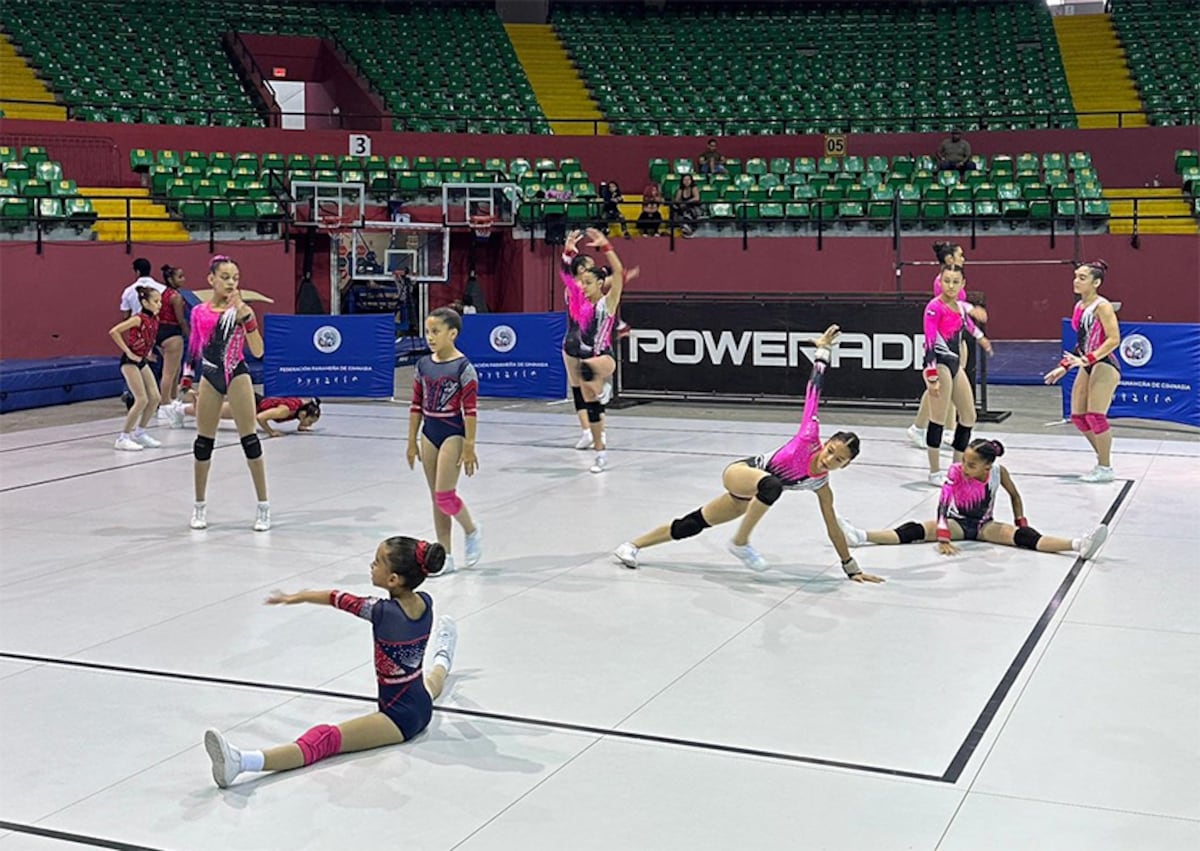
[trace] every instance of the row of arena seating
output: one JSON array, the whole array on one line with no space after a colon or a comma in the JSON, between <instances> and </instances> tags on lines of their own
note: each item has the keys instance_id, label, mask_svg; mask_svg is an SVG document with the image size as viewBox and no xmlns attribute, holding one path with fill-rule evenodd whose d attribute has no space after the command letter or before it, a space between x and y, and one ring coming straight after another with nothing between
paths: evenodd
<instances>
[{"instance_id":1,"label":"row of arena seating","mask_svg":"<svg viewBox=\"0 0 1200 851\"><path fill-rule=\"evenodd\" d=\"M1025 1L968 5L882 4L828 4L739 11L721 7L702 10L687 6L650 10L624 4L561 7L552 12L552 22L615 132L645 134L723 133L730 135L781 132L777 119L788 120L786 132L817 133L849 129L853 132L934 131L956 122L968 130L982 126L972 115L1005 114L1008 120L987 122L990 128L1075 127L1071 101L1049 13L1043 2Z\"/></svg>"},{"instance_id":2,"label":"row of arena seating","mask_svg":"<svg viewBox=\"0 0 1200 851\"><path fill-rule=\"evenodd\" d=\"M726 158L722 164L729 175L748 174L754 176L773 174L779 177L795 174L803 175L848 173L861 174L865 172L910 174L915 170L935 170L936 164L934 157L897 155L889 162L886 156L805 157L764 159L756 157L747 159ZM1081 150L1067 154L1059 152L1025 153L1017 155L999 154L989 158L983 154L970 157L976 172L996 177L1039 170L1081 172L1092 169L1091 155ZM689 158L676 159L672 165L667 159L655 158L650 161L649 172L652 180L662 180L671 170L676 174L692 173L698 169Z\"/></svg>"},{"instance_id":3,"label":"row of arena seating","mask_svg":"<svg viewBox=\"0 0 1200 851\"><path fill-rule=\"evenodd\" d=\"M1151 125L1163 126L1185 123L1178 110L1192 110L1191 123L1200 123L1200 39L1197 35L1199 8L1195 0L1117 0L1113 6L1112 20L1125 49L1131 71Z\"/></svg>"},{"instance_id":4,"label":"row of arena seating","mask_svg":"<svg viewBox=\"0 0 1200 851\"><path fill-rule=\"evenodd\" d=\"M65 224L79 231L89 229L96 217L91 201L80 195L75 179L64 179L61 164L51 160L44 147L32 146L19 149L7 146L0 146L0 226L5 231L20 231L30 217L40 217L45 221L47 230Z\"/></svg>"},{"instance_id":5,"label":"row of arena seating","mask_svg":"<svg viewBox=\"0 0 1200 851\"><path fill-rule=\"evenodd\" d=\"M430 6L309 3L300 1L253 4L239 0L141 0L137 3L91 3L85 15L74 0L6 0L0 7L0 23L23 55L79 118L83 120L262 127L264 122L222 48L222 35L229 31L324 37L334 42L384 100L389 111L399 116L395 128L434 133L455 128L447 115L492 116L474 127L471 132L550 132L548 126L494 8L465 5Z\"/></svg>"},{"instance_id":6,"label":"row of arena seating","mask_svg":"<svg viewBox=\"0 0 1200 851\"><path fill-rule=\"evenodd\" d=\"M1181 150L1176 152L1175 159L1175 172L1180 175L1183 191L1190 200L1193 215L1200 217L1200 154L1195 150Z\"/></svg>"}]
</instances>

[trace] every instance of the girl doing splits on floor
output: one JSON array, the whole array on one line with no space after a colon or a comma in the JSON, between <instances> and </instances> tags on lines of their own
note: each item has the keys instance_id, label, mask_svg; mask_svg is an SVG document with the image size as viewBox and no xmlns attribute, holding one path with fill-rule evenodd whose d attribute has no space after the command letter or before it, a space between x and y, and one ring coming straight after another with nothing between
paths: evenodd
<instances>
[{"instance_id":1,"label":"girl doing splits on floor","mask_svg":"<svg viewBox=\"0 0 1200 851\"><path fill-rule=\"evenodd\" d=\"M316 725L292 743L264 750L240 750L229 744L217 729L206 730L204 744L212 763L213 780L221 789L230 786L240 773L251 771L281 771L299 768L333 755L388 746L411 740L427 727L432 717L432 702L440 695L452 663L458 632L453 619L444 616L436 623L434 662L427 674L422 667L433 624L433 603L428 594L416 590L428 576L441 571L446 553L440 545L397 535L381 542L370 568L371 584L387 592L387 598L360 597L340 591L273 592L265 602L270 605L307 603L332 606L371 622L374 636L374 659L378 688L378 711L335 725Z\"/></svg>"},{"instance_id":2,"label":"girl doing splits on floor","mask_svg":"<svg viewBox=\"0 0 1200 851\"><path fill-rule=\"evenodd\" d=\"M729 551L751 570L762 571L770 565L748 542L753 529L785 490L808 490L816 493L829 538L838 554L847 577L855 581L882 582L881 578L862 572L849 551L834 510L833 496L827 480L830 472L847 466L859 453L859 438L854 433L838 432L823 444L819 435L818 406L825 373L839 328L833 324L817 339L812 373L808 383L800 429L790 441L772 453L733 462L723 472L724 493L695 511L621 545L613 555L629 568L637 568L639 551L643 548L695 536L707 528L741 518L739 527L728 546Z\"/></svg>"},{"instance_id":3,"label":"girl doing splits on floor","mask_svg":"<svg viewBox=\"0 0 1200 851\"><path fill-rule=\"evenodd\" d=\"M936 519L920 523L911 521L891 530L865 531L852 526L844 520L838 520L848 542L855 547L870 543L886 545L936 541L940 554L953 555L959 551L952 541L975 540L1044 552L1076 552L1086 559L1092 558L1107 537L1107 527L1102 524L1086 535L1072 539L1044 536L1027 524L1022 499L1007 470L994 461L1005 453L1000 441L977 439L964 451L962 461L951 466L941 490ZM1007 492L1011 500L1015 526L995 521L993 515L995 499L1000 488Z\"/></svg>"}]
</instances>

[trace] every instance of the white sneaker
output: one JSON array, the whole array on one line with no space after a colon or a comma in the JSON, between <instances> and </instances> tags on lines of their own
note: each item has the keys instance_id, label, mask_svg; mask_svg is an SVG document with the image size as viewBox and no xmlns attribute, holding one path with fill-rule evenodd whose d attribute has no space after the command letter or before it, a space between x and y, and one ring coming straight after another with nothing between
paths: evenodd
<instances>
[{"instance_id":1,"label":"white sneaker","mask_svg":"<svg viewBox=\"0 0 1200 851\"><path fill-rule=\"evenodd\" d=\"M139 442L135 441L132 437L121 435L114 444L114 448L118 450L129 451L142 451L144 447Z\"/></svg>"},{"instance_id":2,"label":"white sneaker","mask_svg":"<svg viewBox=\"0 0 1200 851\"><path fill-rule=\"evenodd\" d=\"M131 438L145 448L159 448L163 444L148 433L143 431L139 433L135 432Z\"/></svg>"},{"instance_id":3,"label":"white sneaker","mask_svg":"<svg viewBox=\"0 0 1200 851\"><path fill-rule=\"evenodd\" d=\"M1108 527L1102 524L1081 538L1081 544L1079 552L1080 556L1086 560L1092 559L1096 553L1106 540L1108 533Z\"/></svg>"},{"instance_id":4,"label":"white sneaker","mask_svg":"<svg viewBox=\"0 0 1200 851\"><path fill-rule=\"evenodd\" d=\"M929 484L938 487L943 486L947 480L946 474L940 470L936 472L933 472L928 475L928 480Z\"/></svg>"},{"instance_id":5,"label":"white sneaker","mask_svg":"<svg viewBox=\"0 0 1200 851\"><path fill-rule=\"evenodd\" d=\"M176 400L168 407L168 421L170 429L183 429L185 416L183 402Z\"/></svg>"},{"instance_id":6,"label":"white sneaker","mask_svg":"<svg viewBox=\"0 0 1200 851\"><path fill-rule=\"evenodd\" d=\"M482 544L481 527L477 524L474 532L465 536L465 567L472 567L479 562L482 556Z\"/></svg>"},{"instance_id":7,"label":"white sneaker","mask_svg":"<svg viewBox=\"0 0 1200 851\"><path fill-rule=\"evenodd\" d=\"M271 524L270 508L269 504L259 503L256 508L256 514L253 526L253 530L257 532L269 531Z\"/></svg>"},{"instance_id":8,"label":"white sneaker","mask_svg":"<svg viewBox=\"0 0 1200 851\"><path fill-rule=\"evenodd\" d=\"M752 570L759 572L765 571L769 566L765 558L754 548L749 544L742 546L737 545L730 541L727 546L728 551L739 559L744 565Z\"/></svg>"},{"instance_id":9,"label":"white sneaker","mask_svg":"<svg viewBox=\"0 0 1200 851\"><path fill-rule=\"evenodd\" d=\"M866 531L853 526L843 518L839 517L838 523L850 547L861 547L868 543L867 535Z\"/></svg>"},{"instance_id":10,"label":"white sneaker","mask_svg":"<svg viewBox=\"0 0 1200 851\"><path fill-rule=\"evenodd\" d=\"M580 437L575 446L575 449L580 450L586 450L592 447L593 443L593 439L590 431L585 429L581 433Z\"/></svg>"},{"instance_id":11,"label":"white sneaker","mask_svg":"<svg viewBox=\"0 0 1200 851\"><path fill-rule=\"evenodd\" d=\"M240 751L228 743L219 731L210 729L205 732L204 745L212 763L212 776L217 786L221 788L228 788L242 771L242 763Z\"/></svg>"},{"instance_id":12,"label":"white sneaker","mask_svg":"<svg viewBox=\"0 0 1200 851\"><path fill-rule=\"evenodd\" d=\"M605 449L597 452L592 465L590 468L590 472L594 474L598 474L605 471L607 462Z\"/></svg>"},{"instance_id":13,"label":"white sneaker","mask_svg":"<svg viewBox=\"0 0 1200 851\"><path fill-rule=\"evenodd\" d=\"M605 381L602 392L598 400L603 405L607 405L611 400L613 393L613 384L611 379Z\"/></svg>"},{"instance_id":14,"label":"white sneaker","mask_svg":"<svg viewBox=\"0 0 1200 851\"><path fill-rule=\"evenodd\" d=\"M457 568L453 556L447 552L441 571L435 574L430 574L430 578L444 576L456 572Z\"/></svg>"},{"instance_id":15,"label":"white sneaker","mask_svg":"<svg viewBox=\"0 0 1200 851\"><path fill-rule=\"evenodd\" d=\"M206 510L206 503L196 503L193 508L193 513L189 524L190 528L199 530L207 528Z\"/></svg>"},{"instance_id":16,"label":"white sneaker","mask_svg":"<svg viewBox=\"0 0 1200 851\"><path fill-rule=\"evenodd\" d=\"M169 402L165 405L161 405L157 408L156 415L156 419L163 421L169 420Z\"/></svg>"},{"instance_id":17,"label":"white sneaker","mask_svg":"<svg viewBox=\"0 0 1200 851\"><path fill-rule=\"evenodd\" d=\"M458 637L458 629L455 621L451 616L444 615L438 618L434 634L435 649L433 659L433 665L442 665L448 674L451 670Z\"/></svg>"},{"instance_id":18,"label":"white sneaker","mask_svg":"<svg viewBox=\"0 0 1200 851\"><path fill-rule=\"evenodd\" d=\"M1090 483L1106 483L1114 481L1115 475L1113 468L1099 465L1096 465L1092 470L1080 477L1080 481Z\"/></svg>"},{"instance_id":19,"label":"white sneaker","mask_svg":"<svg viewBox=\"0 0 1200 851\"><path fill-rule=\"evenodd\" d=\"M630 542L624 542L616 549L613 554L624 566L634 569L638 568L638 558L639 548L635 546Z\"/></svg>"},{"instance_id":20,"label":"white sneaker","mask_svg":"<svg viewBox=\"0 0 1200 851\"><path fill-rule=\"evenodd\" d=\"M907 429L906 433L911 443L917 448L922 449L926 449L925 431L914 424Z\"/></svg>"}]
</instances>

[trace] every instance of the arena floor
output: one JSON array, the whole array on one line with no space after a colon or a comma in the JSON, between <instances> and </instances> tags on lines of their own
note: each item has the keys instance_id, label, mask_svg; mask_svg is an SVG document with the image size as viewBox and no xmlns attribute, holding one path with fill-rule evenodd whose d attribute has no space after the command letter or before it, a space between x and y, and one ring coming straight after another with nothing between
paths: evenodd
<instances>
[{"instance_id":1,"label":"arena floor","mask_svg":"<svg viewBox=\"0 0 1200 851\"><path fill-rule=\"evenodd\" d=\"M1093 562L972 543L950 559L926 545L858 549L858 562L885 585L844 581L811 494L784 494L754 538L775 569L752 575L723 551L730 528L645 551L637 572L613 564L614 546L715 496L727 461L772 448L790 436L798 410L643 406L611 415L609 472L592 476L567 405L488 401L480 418L480 473L459 488L485 532L484 562L426 584L439 612L455 615L461 630L455 667L429 730L412 742L216 789L200 738L211 725L245 748L286 743L310 727L370 712L374 690L369 626L327 607L264 607L269 590L334 587L367 594L370 554L385 535L433 533L426 483L404 464L406 405L330 402L316 433L265 441L275 527L252 533L253 494L233 430L220 431L210 486L208 531L190 532L192 432L157 429L163 449L115 453L116 402L52 409L0 419L0 850L97 846L128 849L689 849L1192 849L1200 847L1200 445L1195 434L1146 424L1117 426L1114 484L1085 486L1073 478L1093 465L1082 438L1056 421L1056 393L1046 388L1003 388L993 405L1018 411L1009 421L977 430L1003 440L1031 522L1042 532L1075 536L1107 517L1113 532ZM831 478L840 515L872 528L934 516L921 453L902 441L907 414L825 409L823 432L853 426L864 439L861 458Z\"/></svg>"}]
</instances>

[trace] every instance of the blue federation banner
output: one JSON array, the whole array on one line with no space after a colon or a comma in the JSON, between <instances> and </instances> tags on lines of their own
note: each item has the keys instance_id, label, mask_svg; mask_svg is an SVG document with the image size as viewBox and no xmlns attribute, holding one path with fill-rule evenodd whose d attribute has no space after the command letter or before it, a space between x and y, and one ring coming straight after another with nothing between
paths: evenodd
<instances>
[{"instance_id":1,"label":"blue federation banner","mask_svg":"<svg viewBox=\"0 0 1200 851\"><path fill-rule=\"evenodd\" d=\"M1200 325L1179 323L1141 323L1120 321L1122 340L1116 354L1121 370L1121 378L1108 414L1110 419L1129 417L1163 420L1200 428ZM1063 417L1069 417L1071 392L1077 371L1072 369L1062 381ZM1063 350L1072 351L1076 344L1076 335L1067 319L1062 322Z\"/></svg>"},{"instance_id":2,"label":"blue federation banner","mask_svg":"<svg viewBox=\"0 0 1200 851\"><path fill-rule=\"evenodd\" d=\"M534 314L474 314L463 316L464 328L457 341L457 346L475 366L479 379L480 396L561 399L566 395L567 379L561 353L561 345L566 329L565 313L538 313Z\"/></svg>"},{"instance_id":3,"label":"blue federation banner","mask_svg":"<svg viewBox=\"0 0 1200 851\"><path fill-rule=\"evenodd\" d=\"M339 397L375 397L388 398L393 395L395 362L394 339L394 319L391 314L357 316L309 316L267 315L264 319L264 389L268 395Z\"/></svg>"}]
</instances>

